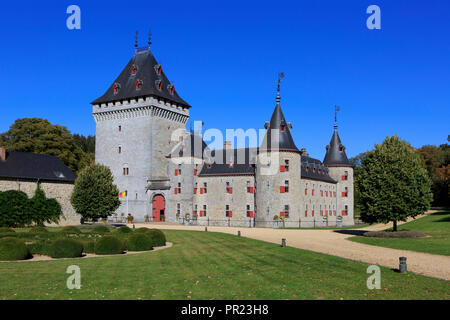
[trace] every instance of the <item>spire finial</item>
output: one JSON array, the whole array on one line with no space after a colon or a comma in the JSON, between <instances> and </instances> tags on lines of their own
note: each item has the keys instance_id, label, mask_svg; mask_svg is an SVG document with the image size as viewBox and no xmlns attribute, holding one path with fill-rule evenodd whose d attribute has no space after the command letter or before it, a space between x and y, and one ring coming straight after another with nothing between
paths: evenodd
<instances>
[{"instance_id":1,"label":"spire finial","mask_svg":"<svg viewBox=\"0 0 450 320\"><path fill-rule=\"evenodd\" d=\"M336 105L335 104L335 109L334 124L334 128L336 131L337 127L337 112L340 111L340 107Z\"/></svg>"},{"instance_id":2,"label":"spire finial","mask_svg":"<svg viewBox=\"0 0 450 320\"><path fill-rule=\"evenodd\" d=\"M135 37L135 44L134 45L136 51L138 47L138 30L136 30Z\"/></svg>"},{"instance_id":3,"label":"spire finial","mask_svg":"<svg viewBox=\"0 0 450 320\"><path fill-rule=\"evenodd\" d=\"M150 50L151 43L152 45L151 38L151 34L152 36L151 32L151 28L149 27L148 42L148 47Z\"/></svg>"},{"instance_id":4,"label":"spire finial","mask_svg":"<svg viewBox=\"0 0 450 320\"><path fill-rule=\"evenodd\" d=\"M284 79L284 74L283 72L279 72L278 74L277 85L277 93L276 100L278 105L280 102L281 97L280 96L280 84L283 77Z\"/></svg>"}]
</instances>

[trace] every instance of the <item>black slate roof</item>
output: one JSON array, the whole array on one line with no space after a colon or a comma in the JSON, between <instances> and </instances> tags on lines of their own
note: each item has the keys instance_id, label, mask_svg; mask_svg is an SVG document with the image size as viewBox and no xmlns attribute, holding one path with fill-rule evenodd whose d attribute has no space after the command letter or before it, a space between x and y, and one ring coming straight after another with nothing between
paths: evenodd
<instances>
[{"instance_id":1,"label":"black slate roof","mask_svg":"<svg viewBox=\"0 0 450 320\"><path fill-rule=\"evenodd\" d=\"M232 175L255 175L255 170L256 158L258 150L257 148L240 148L236 149L228 149L212 150L210 153L215 160L214 162L210 161L212 159L206 159L199 176ZM208 166L208 162L212 163ZM223 160L221 162L217 159Z\"/></svg>"},{"instance_id":2,"label":"black slate roof","mask_svg":"<svg viewBox=\"0 0 450 320\"><path fill-rule=\"evenodd\" d=\"M184 138L181 142L177 144L171 152L170 151L169 157L175 158L178 157L193 157L203 159L204 151L207 147L206 143L203 141L202 137L197 134L191 133Z\"/></svg>"},{"instance_id":3,"label":"black slate roof","mask_svg":"<svg viewBox=\"0 0 450 320\"><path fill-rule=\"evenodd\" d=\"M299 151L295 144L291 135L290 131L292 127L291 124L286 122L286 121L279 102L279 96L277 96L277 103L271 118L269 124L265 126L267 130L260 149L270 151L288 151L299 152ZM272 135L277 133L279 131L279 146L272 146ZM284 128L284 131L279 129Z\"/></svg>"},{"instance_id":4,"label":"black slate roof","mask_svg":"<svg viewBox=\"0 0 450 320\"><path fill-rule=\"evenodd\" d=\"M111 85L104 95L90 103L95 104L111 102L147 96L153 96L168 101L176 103L184 106L190 108L191 106L181 98L175 90L171 93L170 82L162 70L158 75L158 67L160 66L149 49L145 50L137 51L131 59L118 77ZM141 81L141 87L138 91L136 87L136 81ZM130 73L133 65L136 70L135 74ZM115 85L119 87L118 91L115 95L114 90ZM159 89L159 84L162 87Z\"/></svg>"},{"instance_id":5,"label":"black slate roof","mask_svg":"<svg viewBox=\"0 0 450 320\"><path fill-rule=\"evenodd\" d=\"M331 139L330 144L326 146L326 154L323 163L328 166L346 166L351 167L351 164L348 159L345 152L345 148L342 144L337 131L337 126L335 126L334 132Z\"/></svg>"},{"instance_id":6,"label":"black slate roof","mask_svg":"<svg viewBox=\"0 0 450 320\"><path fill-rule=\"evenodd\" d=\"M55 156L11 151L6 151L6 158L4 161L0 159L0 178L17 179L27 179L59 182L69 182L73 183L77 177L60 159Z\"/></svg>"},{"instance_id":7,"label":"black slate roof","mask_svg":"<svg viewBox=\"0 0 450 320\"><path fill-rule=\"evenodd\" d=\"M338 183L334 179L329 176L329 170L320 160L316 159L306 156L301 156L301 178L304 178L314 180L322 181L332 183Z\"/></svg>"}]
</instances>

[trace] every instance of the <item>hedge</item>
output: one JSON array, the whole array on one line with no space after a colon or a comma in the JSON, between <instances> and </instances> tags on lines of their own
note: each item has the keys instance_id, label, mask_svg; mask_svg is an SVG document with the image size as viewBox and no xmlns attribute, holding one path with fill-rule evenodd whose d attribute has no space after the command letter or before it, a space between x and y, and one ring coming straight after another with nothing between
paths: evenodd
<instances>
[{"instance_id":1,"label":"hedge","mask_svg":"<svg viewBox=\"0 0 450 320\"><path fill-rule=\"evenodd\" d=\"M43 226L36 226L32 227L29 231L29 232L34 233L47 233L49 232L48 229Z\"/></svg>"},{"instance_id":2,"label":"hedge","mask_svg":"<svg viewBox=\"0 0 450 320\"><path fill-rule=\"evenodd\" d=\"M103 237L97 240L95 244L95 254L103 255L108 254L119 254L123 253L124 249L124 244L121 240L116 237L112 236L103 236Z\"/></svg>"},{"instance_id":3,"label":"hedge","mask_svg":"<svg viewBox=\"0 0 450 320\"><path fill-rule=\"evenodd\" d=\"M116 232L123 233L131 233L133 230L127 226L122 226L118 228L117 227Z\"/></svg>"},{"instance_id":4,"label":"hedge","mask_svg":"<svg viewBox=\"0 0 450 320\"><path fill-rule=\"evenodd\" d=\"M81 257L83 250L83 246L81 242L71 239L58 239L53 242L50 246L49 254L53 258L68 258Z\"/></svg>"},{"instance_id":5,"label":"hedge","mask_svg":"<svg viewBox=\"0 0 450 320\"><path fill-rule=\"evenodd\" d=\"M153 245L154 247L165 246L166 244L166 238L164 234L161 230L157 229L148 229L149 231L145 234L153 238Z\"/></svg>"},{"instance_id":6,"label":"hedge","mask_svg":"<svg viewBox=\"0 0 450 320\"><path fill-rule=\"evenodd\" d=\"M0 227L0 233L15 233L14 229L7 227Z\"/></svg>"},{"instance_id":7,"label":"hedge","mask_svg":"<svg viewBox=\"0 0 450 320\"><path fill-rule=\"evenodd\" d=\"M11 237L8 237L0 239L0 260L6 261L15 260L23 260L27 259L31 257L31 255L27 247L23 241L19 239Z\"/></svg>"},{"instance_id":8,"label":"hedge","mask_svg":"<svg viewBox=\"0 0 450 320\"><path fill-rule=\"evenodd\" d=\"M101 234L110 232L109 228L105 226L101 225L98 225L94 227L91 232L94 233Z\"/></svg>"},{"instance_id":9,"label":"hedge","mask_svg":"<svg viewBox=\"0 0 450 320\"><path fill-rule=\"evenodd\" d=\"M68 226L64 227L61 231L61 232L69 234L80 234L81 232L81 230L74 226Z\"/></svg>"},{"instance_id":10,"label":"hedge","mask_svg":"<svg viewBox=\"0 0 450 320\"><path fill-rule=\"evenodd\" d=\"M153 240L151 237L144 233L138 233L130 236L127 242L127 249L130 251L143 251L152 250L153 248Z\"/></svg>"}]
</instances>

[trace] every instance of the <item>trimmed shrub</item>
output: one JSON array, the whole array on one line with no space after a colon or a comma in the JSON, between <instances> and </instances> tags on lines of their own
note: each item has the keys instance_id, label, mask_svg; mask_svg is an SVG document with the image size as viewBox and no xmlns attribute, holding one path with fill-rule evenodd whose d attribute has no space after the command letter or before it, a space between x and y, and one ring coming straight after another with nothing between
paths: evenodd
<instances>
[{"instance_id":1,"label":"trimmed shrub","mask_svg":"<svg viewBox=\"0 0 450 320\"><path fill-rule=\"evenodd\" d=\"M138 228L137 230L136 228L134 232L139 233L146 233L151 232L152 229L146 228Z\"/></svg>"},{"instance_id":2,"label":"trimmed shrub","mask_svg":"<svg viewBox=\"0 0 450 320\"><path fill-rule=\"evenodd\" d=\"M116 232L123 233L131 233L132 231L132 229L127 226L122 226L118 228L117 227Z\"/></svg>"},{"instance_id":3,"label":"trimmed shrub","mask_svg":"<svg viewBox=\"0 0 450 320\"><path fill-rule=\"evenodd\" d=\"M83 241L82 241L85 254L86 253L94 253L95 251L95 241L93 240L85 240Z\"/></svg>"},{"instance_id":4,"label":"trimmed shrub","mask_svg":"<svg viewBox=\"0 0 450 320\"><path fill-rule=\"evenodd\" d=\"M110 232L109 228L105 226L101 225L98 225L93 228L91 232L94 233L96 233L101 234Z\"/></svg>"},{"instance_id":5,"label":"trimmed shrub","mask_svg":"<svg viewBox=\"0 0 450 320\"><path fill-rule=\"evenodd\" d=\"M27 196L24 192L15 190L7 190L9 191L0 192L0 226L9 227L19 227L29 225L32 221L32 217L30 211L30 205L29 200Z\"/></svg>"},{"instance_id":6,"label":"trimmed shrub","mask_svg":"<svg viewBox=\"0 0 450 320\"><path fill-rule=\"evenodd\" d=\"M26 245L28 248L30 252L30 253L35 254L45 255L50 256L50 249L52 242L49 240L38 240Z\"/></svg>"},{"instance_id":7,"label":"trimmed shrub","mask_svg":"<svg viewBox=\"0 0 450 320\"><path fill-rule=\"evenodd\" d=\"M153 240L151 237L144 233L137 233L132 235L128 238L127 245L127 249L130 251L143 251L152 250L153 248Z\"/></svg>"},{"instance_id":8,"label":"trimmed shrub","mask_svg":"<svg viewBox=\"0 0 450 320\"><path fill-rule=\"evenodd\" d=\"M161 230L157 229L148 229L149 231L145 233L146 235L150 236L153 240L153 247L165 246L166 242L166 238L164 234Z\"/></svg>"},{"instance_id":9,"label":"trimmed shrub","mask_svg":"<svg viewBox=\"0 0 450 320\"><path fill-rule=\"evenodd\" d=\"M49 253L52 258L68 258L81 257L83 250L83 246L81 242L71 239L58 239L53 242L50 246Z\"/></svg>"},{"instance_id":10,"label":"trimmed shrub","mask_svg":"<svg viewBox=\"0 0 450 320\"><path fill-rule=\"evenodd\" d=\"M74 226L68 226L64 227L61 231L61 232L69 234L80 234L81 232L81 230Z\"/></svg>"},{"instance_id":11,"label":"trimmed shrub","mask_svg":"<svg viewBox=\"0 0 450 320\"><path fill-rule=\"evenodd\" d=\"M96 255L97 254L101 255L112 254L122 254L124 250L124 244L121 240L116 237L112 236L104 236L96 241L94 250Z\"/></svg>"},{"instance_id":12,"label":"trimmed shrub","mask_svg":"<svg viewBox=\"0 0 450 320\"><path fill-rule=\"evenodd\" d=\"M0 233L15 233L14 229L6 227L0 227Z\"/></svg>"},{"instance_id":13,"label":"trimmed shrub","mask_svg":"<svg viewBox=\"0 0 450 320\"><path fill-rule=\"evenodd\" d=\"M27 247L23 241L19 239L11 237L6 237L1 239L0 240L0 260L6 261L15 260L23 260L27 259L31 257L31 255Z\"/></svg>"}]
</instances>

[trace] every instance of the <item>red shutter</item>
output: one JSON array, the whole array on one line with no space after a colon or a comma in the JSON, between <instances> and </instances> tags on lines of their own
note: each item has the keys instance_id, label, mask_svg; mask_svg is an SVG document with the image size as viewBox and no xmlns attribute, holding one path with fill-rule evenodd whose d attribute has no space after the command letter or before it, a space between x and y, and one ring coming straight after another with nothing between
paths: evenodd
<instances>
[{"instance_id":1,"label":"red shutter","mask_svg":"<svg viewBox=\"0 0 450 320\"><path fill-rule=\"evenodd\" d=\"M228 190L229 193L232 194L232 187L229 187Z\"/></svg>"},{"instance_id":2,"label":"red shutter","mask_svg":"<svg viewBox=\"0 0 450 320\"><path fill-rule=\"evenodd\" d=\"M307 217L307 210L305 210L305 217Z\"/></svg>"},{"instance_id":3,"label":"red shutter","mask_svg":"<svg viewBox=\"0 0 450 320\"><path fill-rule=\"evenodd\" d=\"M203 188L200 188L200 194L203 194L204 193Z\"/></svg>"},{"instance_id":4,"label":"red shutter","mask_svg":"<svg viewBox=\"0 0 450 320\"><path fill-rule=\"evenodd\" d=\"M174 190L174 194L178 194L178 189L176 187Z\"/></svg>"},{"instance_id":5,"label":"red shutter","mask_svg":"<svg viewBox=\"0 0 450 320\"><path fill-rule=\"evenodd\" d=\"M194 188L193 193L196 194L197 192L197 188Z\"/></svg>"},{"instance_id":6,"label":"red shutter","mask_svg":"<svg viewBox=\"0 0 450 320\"><path fill-rule=\"evenodd\" d=\"M305 195L307 195L307 188L305 188Z\"/></svg>"},{"instance_id":7,"label":"red shutter","mask_svg":"<svg viewBox=\"0 0 450 320\"><path fill-rule=\"evenodd\" d=\"M345 210L342 210L342 214L344 217L345 214Z\"/></svg>"},{"instance_id":8,"label":"red shutter","mask_svg":"<svg viewBox=\"0 0 450 320\"><path fill-rule=\"evenodd\" d=\"M314 216L314 210L312 210L312 216Z\"/></svg>"},{"instance_id":9,"label":"red shutter","mask_svg":"<svg viewBox=\"0 0 450 320\"><path fill-rule=\"evenodd\" d=\"M194 169L194 175L197 175L197 169Z\"/></svg>"},{"instance_id":10,"label":"red shutter","mask_svg":"<svg viewBox=\"0 0 450 320\"><path fill-rule=\"evenodd\" d=\"M285 216L285 212L280 212L280 216Z\"/></svg>"},{"instance_id":11,"label":"red shutter","mask_svg":"<svg viewBox=\"0 0 450 320\"><path fill-rule=\"evenodd\" d=\"M285 187L284 186L280 186L280 193L285 193Z\"/></svg>"},{"instance_id":12,"label":"red shutter","mask_svg":"<svg viewBox=\"0 0 450 320\"><path fill-rule=\"evenodd\" d=\"M193 215L197 215L197 211L195 209L193 212Z\"/></svg>"},{"instance_id":13,"label":"red shutter","mask_svg":"<svg viewBox=\"0 0 450 320\"><path fill-rule=\"evenodd\" d=\"M252 211L248 212L250 213L250 217L253 218L254 216L254 212Z\"/></svg>"},{"instance_id":14,"label":"red shutter","mask_svg":"<svg viewBox=\"0 0 450 320\"><path fill-rule=\"evenodd\" d=\"M229 211L229 217L232 217L232 211Z\"/></svg>"},{"instance_id":15,"label":"red shutter","mask_svg":"<svg viewBox=\"0 0 450 320\"><path fill-rule=\"evenodd\" d=\"M249 187L249 193L254 193L254 187Z\"/></svg>"},{"instance_id":16,"label":"red shutter","mask_svg":"<svg viewBox=\"0 0 450 320\"><path fill-rule=\"evenodd\" d=\"M314 189L312 189L312 196L314 196Z\"/></svg>"},{"instance_id":17,"label":"red shutter","mask_svg":"<svg viewBox=\"0 0 450 320\"><path fill-rule=\"evenodd\" d=\"M176 177L178 174L178 170L176 168L174 173Z\"/></svg>"},{"instance_id":18,"label":"red shutter","mask_svg":"<svg viewBox=\"0 0 450 320\"><path fill-rule=\"evenodd\" d=\"M342 197L346 197L347 196L345 192L342 192Z\"/></svg>"},{"instance_id":19,"label":"red shutter","mask_svg":"<svg viewBox=\"0 0 450 320\"><path fill-rule=\"evenodd\" d=\"M285 166L281 165L283 166L280 166L280 172L285 172Z\"/></svg>"},{"instance_id":20,"label":"red shutter","mask_svg":"<svg viewBox=\"0 0 450 320\"><path fill-rule=\"evenodd\" d=\"M200 211L200 216L203 216L203 211Z\"/></svg>"}]
</instances>

